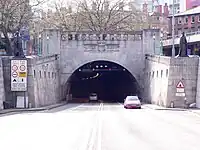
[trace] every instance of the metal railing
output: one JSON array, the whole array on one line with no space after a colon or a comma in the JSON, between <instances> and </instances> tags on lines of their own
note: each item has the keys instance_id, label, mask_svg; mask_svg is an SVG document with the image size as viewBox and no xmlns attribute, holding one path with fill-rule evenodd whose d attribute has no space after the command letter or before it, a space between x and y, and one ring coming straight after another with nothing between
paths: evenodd
<instances>
[{"instance_id":1,"label":"metal railing","mask_svg":"<svg viewBox=\"0 0 200 150\"><path fill-rule=\"evenodd\" d=\"M188 32L184 34L187 36L197 35L200 34L200 31L197 31L193 32ZM165 36L167 37L163 37L163 41L164 40L172 39L172 36ZM182 34L177 34L179 35L175 35L175 38L180 38Z\"/></svg>"}]
</instances>

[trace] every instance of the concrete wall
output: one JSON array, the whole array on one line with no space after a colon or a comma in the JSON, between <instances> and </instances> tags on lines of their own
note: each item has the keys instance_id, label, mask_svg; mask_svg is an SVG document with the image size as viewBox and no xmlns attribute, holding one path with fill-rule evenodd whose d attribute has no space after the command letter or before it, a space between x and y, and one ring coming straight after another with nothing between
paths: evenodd
<instances>
[{"instance_id":1,"label":"concrete wall","mask_svg":"<svg viewBox=\"0 0 200 150\"><path fill-rule=\"evenodd\" d=\"M197 83L197 87L196 100L196 107L199 108L200 108L200 62L199 60L198 70L198 74L197 77L198 75Z\"/></svg>"},{"instance_id":2,"label":"concrete wall","mask_svg":"<svg viewBox=\"0 0 200 150\"><path fill-rule=\"evenodd\" d=\"M199 60L198 58L175 58L160 56L153 56L147 55L146 58L145 77L145 97L146 101L152 103L167 107L170 107L172 102L174 103L174 107L186 107L186 103L189 104L196 102L197 79ZM186 96L182 97L176 96L176 87L179 81L180 81L184 84L185 88L184 88ZM158 77L157 74L157 70L158 72Z\"/></svg>"},{"instance_id":3,"label":"concrete wall","mask_svg":"<svg viewBox=\"0 0 200 150\"><path fill-rule=\"evenodd\" d=\"M33 107L39 107L53 104L57 103L61 100L60 97L60 89L59 70L59 64L58 57L55 55L51 56L49 56L42 58L30 58L29 61L30 68L29 69L29 93L30 101Z\"/></svg>"},{"instance_id":4,"label":"concrete wall","mask_svg":"<svg viewBox=\"0 0 200 150\"><path fill-rule=\"evenodd\" d=\"M174 101L175 106L184 107L185 105L185 98L186 98L187 103L191 104L196 102L197 81L198 75L197 77L198 72L199 58L195 58L175 58L171 59L169 75L168 95L168 99L172 101ZM175 96L176 90L176 86L180 80L182 81L185 87L185 91L186 97L179 97ZM168 106L170 105L169 103Z\"/></svg>"},{"instance_id":5,"label":"concrete wall","mask_svg":"<svg viewBox=\"0 0 200 150\"><path fill-rule=\"evenodd\" d=\"M158 105L165 106L167 105L168 97L167 99L168 91L169 72L170 66L170 58L166 57L164 57L148 55L147 57L146 55L145 66L145 83L144 100L149 103L157 104Z\"/></svg>"},{"instance_id":6,"label":"concrete wall","mask_svg":"<svg viewBox=\"0 0 200 150\"><path fill-rule=\"evenodd\" d=\"M3 101L5 101L5 96L4 83L3 72L3 68L2 59L0 59L0 110L3 109Z\"/></svg>"},{"instance_id":7,"label":"concrete wall","mask_svg":"<svg viewBox=\"0 0 200 150\"><path fill-rule=\"evenodd\" d=\"M31 107L39 107L57 103L61 100L60 97L60 86L59 61L57 55L51 55L53 56L42 57L42 58L30 56L27 56L28 64L28 89L26 93L27 97L28 95L28 100ZM4 57L3 59L2 57L3 65L3 73L5 89L5 101L10 104L14 106L16 106L16 102L17 96L24 96L24 92L12 92L10 88L11 86L10 64L10 59L11 61L12 57Z\"/></svg>"}]
</instances>

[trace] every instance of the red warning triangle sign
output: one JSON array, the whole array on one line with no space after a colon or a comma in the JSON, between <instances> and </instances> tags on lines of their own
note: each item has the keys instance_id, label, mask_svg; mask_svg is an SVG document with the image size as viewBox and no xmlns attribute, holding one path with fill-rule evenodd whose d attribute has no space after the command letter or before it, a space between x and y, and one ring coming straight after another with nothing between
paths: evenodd
<instances>
[{"instance_id":1,"label":"red warning triangle sign","mask_svg":"<svg viewBox=\"0 0 200 150\"><path fill-rule=\"evenodd\" d=\"M176 87L179 88L184 88L184 84L180 81L179 81Z\"/></svg>"}]
</instances>

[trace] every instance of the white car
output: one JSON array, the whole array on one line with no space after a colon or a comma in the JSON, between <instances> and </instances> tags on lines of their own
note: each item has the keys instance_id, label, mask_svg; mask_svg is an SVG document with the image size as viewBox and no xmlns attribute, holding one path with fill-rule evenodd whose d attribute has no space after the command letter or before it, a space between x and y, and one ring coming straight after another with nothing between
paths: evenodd
<instances>
[{"instance_id":1,"label":"white car","mask_svg":"<svg viewBox=\"0 0 200 150\"><path fill-rule=\"evenodd\" d=\"M98 99L98 98L96 93L91 93L89 96L89 101L97 101Z\"/></svg>"},{"instance_id":2,"label":"white car","mask_svg":"<svg viewBox=\"0 0 200 150\"><path fill-rule=\"evenodd\" d=\"M139 96L127 96L125 100L124 101L124 108L137 108L141 109L141 103L138 97Z\"/></svg>"}]
</instances>

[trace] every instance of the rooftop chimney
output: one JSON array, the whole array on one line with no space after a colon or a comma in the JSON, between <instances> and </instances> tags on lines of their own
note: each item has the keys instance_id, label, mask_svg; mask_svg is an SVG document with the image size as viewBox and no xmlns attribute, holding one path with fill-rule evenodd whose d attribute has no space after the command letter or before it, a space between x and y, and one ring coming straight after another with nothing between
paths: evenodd
<instances>
[{"instance_id":1,"label":"rooftop chimney","mask_svg":"<svg viewBox=\"0 0 200 150\"><path fill-rule=\"evenodd\" d=\"M162 5L158 5L157 8L157 14L158 12L161 16L162 12Z\"/></svg>"},{"instance_id":2,"label":"rooftop chimney","mask_svg":"<svg viewBox=\"0 0 200 150\"><path fill-rule=\"evenodd\" d=\"M169 14L169 8L166 2L163 8L164 8L164 16L168 16Z\"/></svg>"},{"instance_id":3,"label":"rooftop chimney","mask_svg":"<svg viewBox=\"0 0 200 150\"><path fill-rule=\"evenodd\" d=\"M143 5L143 12L147 14L148 12L148 5L149 4L145 3Z\"/></svg>"}]
</instances>

